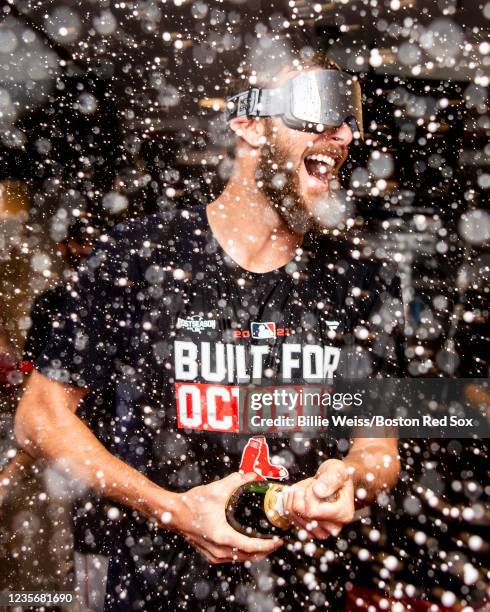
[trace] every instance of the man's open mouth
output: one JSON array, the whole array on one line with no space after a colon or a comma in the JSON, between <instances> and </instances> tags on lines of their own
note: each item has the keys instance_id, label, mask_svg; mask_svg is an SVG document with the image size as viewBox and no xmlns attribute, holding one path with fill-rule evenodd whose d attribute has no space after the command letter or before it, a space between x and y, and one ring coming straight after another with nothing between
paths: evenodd
<instances>
[{"instance_id":1,"label":"man's open mouth","mask_svg":"<svg viewBox=\"0 0 490 612\"><path fill-rule=\"evenodd\" d=\"M324 154L312 154L305 157L304 162L307 173L323 183L327 184L331 178L332 172L336 165L336 159L330 155Z\"/></svg>"}]
</instances>

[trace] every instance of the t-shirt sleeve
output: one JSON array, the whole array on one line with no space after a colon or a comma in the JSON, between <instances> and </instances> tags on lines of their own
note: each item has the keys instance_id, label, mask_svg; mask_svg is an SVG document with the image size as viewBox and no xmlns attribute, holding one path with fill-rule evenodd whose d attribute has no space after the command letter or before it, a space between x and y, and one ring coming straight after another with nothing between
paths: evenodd
<instances>
[{"instance_id":1,"label":"t-shirt sleeve","mask_svg":"<svg viewBox=\"0 0 490 612\"><path fill-rule=\"evenodd\" d=\"M100 391L112 383L123 373L127 359L128 333L133 327L136 303L132 297L136 282L130 252L126 247L123 238L116 232L101 242L80 268L73 281L67 284L63 293L58 316L54 321L48 341L35 363L36 369L49 378L59 382L72 384L92 390Z\"/></svg>"},{"instance_id":2,"label":"t-shirt sleeve","mask_svg":"<svg viewBox=\"0 0 490 612\"><path fill-rule=\"evenodd\" d=\"M40 295L33 303L30 314L31 324L24 343L23 356L23 360L27 362L32 362L41 354L45 344L49 337L53 322L56 319L61 302L61 291L59 287L55 289L49 289Z\"/></svg>"}]
</instances>

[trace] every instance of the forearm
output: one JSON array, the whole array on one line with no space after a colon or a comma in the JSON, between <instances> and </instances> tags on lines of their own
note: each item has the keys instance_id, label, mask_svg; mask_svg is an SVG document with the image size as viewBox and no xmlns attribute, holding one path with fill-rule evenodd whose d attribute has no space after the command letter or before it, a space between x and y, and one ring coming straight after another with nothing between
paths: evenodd
<instances>
[{"instance_id":1,"label":"forearm","mask_svg":"<svg viewBox=\"0 0 490 612\"><path fill-rule=\"evenodd\" d=\"M400 468L396 440L384 440L380 440L367 443L354 443L344 461L352 475L355 491L356 507L362 507L373 502L381 491L389 489L395 485L398 479Z\"/></svg>"},{"instance_id":2,"label":"forearm","mask_svg":"<svg viewBox=\"0 0 490 612\"><path fill-rule=\"evenodd\" d=\"M166 512L164 522L171 526L169 519L174 512L178 503L178 495L160 488L139 472L110 453L98 440L84 423L73 413L67 410L56 416L53 411L47 415L39 414L39 409L36 416L31 415L28 426L19 440L25 450L34 456L42 457L62 471L70 478L78 480L100 495L127 506L147 516L161 520L162 515Z\"/></svg>"}]
</instances>

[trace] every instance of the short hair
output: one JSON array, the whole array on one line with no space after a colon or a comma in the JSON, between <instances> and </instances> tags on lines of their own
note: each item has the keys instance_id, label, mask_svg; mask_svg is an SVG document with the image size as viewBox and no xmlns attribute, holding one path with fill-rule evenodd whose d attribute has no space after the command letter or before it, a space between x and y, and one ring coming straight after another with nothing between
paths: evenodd
<instances>
[{"instance_id":1,"label":"short hair","mask_svg":"<svg viewBox=\"0 0 490 612\"><path fill-rule=\"evenodd\" d=\"M264 35L257 39L256 45L252 48L246 60L242 61L235 74L227 80L226 96L230 97L255 86L265 88L274 87L275 78L286 68L305 70L314 68L336 70L341 70L340 66L327 55L322 49L314 48L303 38L295 38L285 35Z\"/></svg>"}]
</instances>

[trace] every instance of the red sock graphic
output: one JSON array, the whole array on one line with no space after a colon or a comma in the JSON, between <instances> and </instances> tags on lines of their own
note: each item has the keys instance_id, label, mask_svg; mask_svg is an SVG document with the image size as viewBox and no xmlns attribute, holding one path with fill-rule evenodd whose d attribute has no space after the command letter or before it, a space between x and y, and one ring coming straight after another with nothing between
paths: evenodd
<instances>
[{"instance_id":1,"label":"red sock graphic","mask_svg":"<svg viewBox=\"0 0 490 612\"><path fill-rule=\"evenodd\" d=\"M257 473L255 467L256 460L259 454L262 444L262 440L259 438L250 438L247 443L243 451L239 469L240 472L247 473ZM264 478L259 474L260 480L264 480Z\"/></svg>"},{"instance_id":2,"label":"red sock graphic","mask_svg":"<svg viewBox=\"0 0 490 612\"><path fill-rule=\"evenodd\" d=\"M239 470L245 473L255 472L261 481L267 478L276 479L283 479L288 477L288 471L285 467L273 465L270 461L269 450L267 442L263 436L251 438L248 442L243 452Z\"/></svg>"},{"instance_id":3,"label":"red sock graphic","mask_svg":"<svg viewBox=\"0 0 490 612\"><path fill-rule=\"evenodd\" d=\"M255 472L266 478L277 479L282 479L287 478L289 474L287 469L281 466L277 466L271 463L269 453L268 443L264 437L257 438L262 442L257 460L255 464Z\"/></svg>"}]
</instances>

